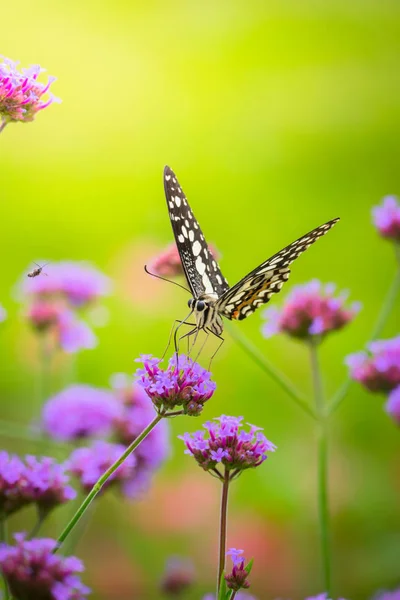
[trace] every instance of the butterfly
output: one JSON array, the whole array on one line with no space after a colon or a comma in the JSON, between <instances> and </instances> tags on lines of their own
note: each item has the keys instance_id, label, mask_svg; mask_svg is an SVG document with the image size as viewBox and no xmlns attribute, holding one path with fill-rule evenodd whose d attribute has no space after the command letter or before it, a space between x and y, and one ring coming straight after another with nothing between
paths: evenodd
<instances>
[{"instance_id":1,"label":"butterfly","mask_svg":"<svg viewBox=\"0 0 400 600\"><path fill-rule=\"evenodd\" d=\"M232 320L244 320L258 308L269 301L273 295L279 292L290 275L289 267L308 247L325 234L338 222L339 218L328 221L304 235L266 260L231 287L223 275L218 264L211 253L198 222L195 217L173 171L167 165L164 170L164 186L171 223L185 276L193 297L187 303L194 315L197 323L194 332L202 330L220 337L223 331L223 317Z\"/></svg>"}]
</instances>

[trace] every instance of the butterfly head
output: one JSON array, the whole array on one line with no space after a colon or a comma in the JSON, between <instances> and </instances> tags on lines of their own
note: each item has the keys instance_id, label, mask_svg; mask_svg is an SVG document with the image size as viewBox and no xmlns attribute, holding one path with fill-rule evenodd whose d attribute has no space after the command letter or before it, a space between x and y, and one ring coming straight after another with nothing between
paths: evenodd
<instances>
[{"instance_id":1,"label":"butterfly head","mask_svg":"<svg viewBox=\"0 0 400 600\"><path fill-rule=\"evenodd\" d=\"M208 305L207 305L206 301L192 298L188 300L188 304L189 308L196 312L201 312L205 311Z\"/></svg>"}]
</instances>

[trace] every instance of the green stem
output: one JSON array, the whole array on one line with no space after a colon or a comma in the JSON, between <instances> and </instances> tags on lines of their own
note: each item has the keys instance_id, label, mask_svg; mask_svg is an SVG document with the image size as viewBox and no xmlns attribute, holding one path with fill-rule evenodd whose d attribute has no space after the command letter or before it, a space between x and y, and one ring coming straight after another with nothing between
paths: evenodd
<instances>
[{"instance_id":1,"label":"green stem","mask_svg":"<svg viewBox=\"0 0 400 600\"><path fill-rule=\"evenodd\" d=\"M395 244L395 252L397 268L393 279L383 303L376 322L372 331L369 341L366 345L380 337L389 316L394 306L400 290L400 244ZM332 414L339 406L346 396L350 387L353 383L352 379L348 378L334 395L329 404L327 414Z\"/></svg>"},{"instance_id":2,"label":"green stem","mask_svg":"<svg viewBox=\"0 0 400 600\"><path fill-rule=\"evenodd\" d=\"M329 598L331 595L331 555L330 550L329 517L328 482L328 447L327 424L327 418L325 414L324 395L323 385L318 354L318 341L310 340L310 354L315 404L315 409L318 416L318 426L317 430L318 440L318 509L320 529L320 536L321 552L323 571L324 588Z\"/></svg>"},{"instance_id":3,"label":"green stem","mask_svg":"<svg viewBox=\"0 0 400 600\"><path fill-rule=\"evenodd\" d=\"M0 122L0 133L2 132L8 123L8 121L4 119Z\"/></svg>"},{"instance_id":4,"label":"green stem","mask_svg":"<svg viewBox=\"0 0 400 600\"><path fill-rule=\"evenodd\" d=\"M50 392L50 384L51 362L52 354L51 349L49 346L49 340L47 337L46 332L39 334L39 365L37 379L37 401L39 406L42 406Z\"/></svg>"},{"instance_id":5,"label":"green stem","mask_svg":"<svg viewBox=\"0 0 400 600\"><path fill-rule=\"evenodd\" d=\"M216 597L218 598L221 578L225 568L226 547L227 527L228 492L229 492L230 475L229 470L225 468L223 483L221 500L220 519L219 542L219 563L218 568L217 589L217 593Z\"/></svg>"},{"instance_id":6,"label":"green stem","mask_svg":"<svg viewBox=\"0 0 400 600\"><path fill-rule=\"evenodd\" d=\"M306 400L297 390L286 376L282 373L267 360L257 347L248 340L245 335L236 328L227 323L226 327L233 338L252 360L288 394L292 399L306 414L314 419L317 419L315 413Z\"/></svg>"},{"instance_id":7,"label":"green stem","mask_svg":"<svg viewBox=\"0 0 400 600\"><path fill-rule=\"evenodd\" d=\"M84 500L76 512L60 535L57 541L57 545L54 552L58 550L74 528L109 478L125 460L139 445L165 415L163 414L157 414L153 420L138 436L127 448L117 461L116 460L98 480Z\"/></svg>"}]
</instances>

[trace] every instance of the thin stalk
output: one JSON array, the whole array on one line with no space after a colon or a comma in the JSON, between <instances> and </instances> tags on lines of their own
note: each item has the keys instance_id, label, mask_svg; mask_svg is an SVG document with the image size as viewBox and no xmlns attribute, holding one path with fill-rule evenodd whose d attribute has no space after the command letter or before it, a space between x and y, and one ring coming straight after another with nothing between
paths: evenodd
<instances>
[{"instance_id":1,"label":"thin stalk","mask_svg":"<svg viewBox=\"0 0 400 600\"><path fill-rule=\"evenodd\" d=\"M8 122L7 120L3 119L0 123L0 134L3 131L6 126Z\"/></svg>"},{"instance_id":2,"label":"thin stalk","mask_svg":"<svg viewBox=\"0 0 400 600\"><path fill-rule=\"evenodd\" d=\"M84 500L67 525L60 535L57 541L57 544L53 552L57 551L75 527L92 502L109 478L127 458L140 444L146 437L165 415L163 414L157 414L153 420L138 436L127 448L117 461L116 460L98 480Z\"/></svg>"},{"instance_id":3,"label":"thin stalk","mask_svg":"<svg viewBox=\"0 0 400 600\"><path fill-rule=\"evenodd\" d=\"M396 271L393 279L383 303L376 322L373 328L369 341L366 345L380 337L389 316L393 309L400 290L400 245L396 243L395 247L396 267ZM332 398L328 406L327 414L332 414L339 406L346 396L352 383L351 379L348 377Z\"/></svg>"},{"instance_id":4,"label":"thin stalk","mask_svg":"<svg viewBox=\"0 0 400 600\"><path fill-rule=\"evenodd\" d=\"M311 340L309 344L312 376L314 392L315 408L318 418L318 426L317 430L318 442L318 469L317 473L318 487L317 491L320 537L321 552L323 572L324 590L329 598L331 595L331 560L330 545L329 522L328 479L328 451L327 422L325 413L323 384L319 362L318 351L318 341Z\"/></svg>"},{"instance_id":5,"label":"thin stalk","mask_svg":"<svg viewBox=\"0 0 400 600\"><path fill-rule=\"evenodd\" d=\"M66 443L53 440L49 438L45 438L41 432L30 429L30 427L26 425L10 421L6 421L0 420L0 437L4 437L29 442L42 442L46 444L51 444L55 447L62 449L71 449L71 446Z\"/></svg>"},{"instance_id":6,"label":"thin stalk","mask_svg":"<svg viewBox=\"0 0 400 600\"><path fill-rule=\"evenodd\" d=\"M227 323L226 327L233 338L238 344L255 363L289 395L292 399L306 414L316 420L316 415L312 408L308 405L307 401L295 387L288 378L269 362L257 347L241 332L236 328Z\"/></svg>"},{"instance_id":7,"label":"thin stalk","mask_svg":"<svg viewBox=\"0 0 400 600\"><path fill-rule=\"evenodd\" d=\"M217 598L218 596L222 574L225 568L226 547L227 527L228 492L229 492L230 475L229 470L225 467L221 499L220 519L219 542L219 559L217 583Z\"/></svg>"},{"instance_id":8,"label":"thin stalk","mask_svg":"<svg viewBox=\"0 0 400 600\"><path fill-rule=\"evenodd\" d=\"M43 511L43 510L38 509L37 514L37 520L29 535L29 539L36 537L42 525L49 513L47 510Z\"/></svg>"}]
</instances>

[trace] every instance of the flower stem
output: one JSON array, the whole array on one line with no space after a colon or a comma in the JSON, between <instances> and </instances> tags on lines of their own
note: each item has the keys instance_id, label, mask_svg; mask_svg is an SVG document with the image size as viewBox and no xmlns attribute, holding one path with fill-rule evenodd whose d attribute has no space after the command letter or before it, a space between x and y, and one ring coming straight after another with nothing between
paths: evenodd
<instances>
[{"instance_id":1,"label":"flower stem","mask_svg":"<svg viewBox=\"0 0 400 600\"><path fill-rule=\"evenodd\" d=\"M318 442L318 488L317 492L318 498L318 507L319 519L321 552L324 584L323 588L329 598L331 594L331 559L330 546L329 523L328 480L328 449L327 426L327 417L325 413L324 394L321 372L318 356L318 341L310 340L310 354L315 404L315 409L318 416L318 426L317 430Z\"/></svg>"},{"instance_id":2,"label":"flower stem","mask_svg":"<svg viewBox=\"0 0 400 600\"><path fill-rule=\"evenodd\" d=\"M269 362L257 347L249 341L245 335L236 328L226 323L226 327L229 331L232 337L253 361L279 385L306 414L316 420L316 416L313 409L308 404L306 400L294 386L288 378Z\"/></svg>"},{"instance_id":3,"label":"flower stem","mask_svg":"<svg viewBox=\"0 0 400 600\"><path fill-rule=\"evenodd\" d=\"M0 134L3 131L6 126L8 122L6 119L3 119L0 123Z\"/></svg>"},{"instance_id":4,"label":"flower stem","mask_svg":"<svg viewBox=\"0 0 400 600\"><path fill-rule=\"evenodd\" d=\"M217 583L217 593L216 597L218 597L219 590L222 574L225 568L226 545L227 527L228 492L229 492L230 475L229 470L225 468L222 491L221 501L220 520L219 543L219 559Z\"/></svg>"},{"instance_id":5,"label":"flower stem","mask_svg":"<svg viewBox=\"0 0 400 600\"><path fill-rule=\"evenodd\" d=\"M373 329L368 344L381 336L381 335L387 320L394 306L400 290L400 244L395 244L396 267L396 271L393 279L383 303L375 325ZM327 410L327 414L332 414L339 406L346 396L349 389L353 382L349 377L334 395L330 402Z\"/></svg>"},{"instance_id":6,"label":"flower stem","mask_svg":"<svg viewBox=\"0 0 400 600\"><path fill-rule=\"evenodd\" d=\"M50 385L51 363L52 354L49 345L47 337L45 333L41 333L39 337L39 364L37 378L37 401L39 406L42 406L50 392Z\"/></svg>"},{"instance_id":7,"label":"flower stem","mask_svg":"<svg viewBox=\"0 0 400 600\"><path fill-rule=\"evenodd\" d=\"M165 415L161 414L157 414L153 420L137 437L127 448L117 461L116 460L98 480L84 500L65 528L57 539L57 544L53 552L58 550L74 528L83 515L109 478L125 460L140 444Z\"/></svg>"}]
</instances>

